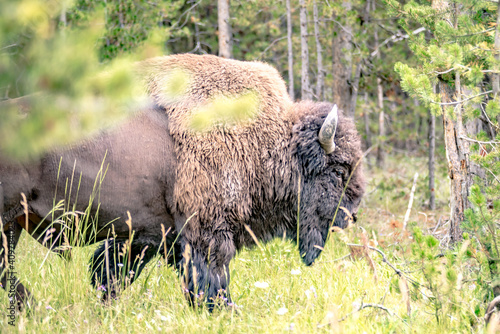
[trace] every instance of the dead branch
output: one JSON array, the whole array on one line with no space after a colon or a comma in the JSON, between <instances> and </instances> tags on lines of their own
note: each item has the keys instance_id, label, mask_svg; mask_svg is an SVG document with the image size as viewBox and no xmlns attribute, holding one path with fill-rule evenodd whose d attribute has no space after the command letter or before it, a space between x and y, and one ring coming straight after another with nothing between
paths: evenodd
<instances>
[{"instance_id":1,"label":"dead branch","mask_svg":"<svg viewBox=\"0 0 500 334\"><path fill-rule=\"evenodd\" d=\"M485 144L489 144L493 146L493 144L500 144L500 142L498 141L481 141L466 137L467 136L461 136L458 138L463 139L471 142Z\"/></svg>"},{"instance_id":2,"label":"dead branch","mask_svg":"<svg viewBox=\"0 0 500 334\"><path fill-rule=\"evenodd\" d=\"M392 41L397 42L406 39L410 37L408 34L400 34L399 32L394 35L390 37L385 40L370 54L370 58L373 58L379 51L381 47L387 44ZM416 35L426 30L425 27L420 27L411 33L412 35Z\"/></svg>"},{"instance_id":3,"label":"dead branch","mask_svg":"<svg viewBox=\"0 0 500 334\"><path fill-rule=\"evenodd\" d=\"M273 47L276 43L288 37L286 36L284 36L276 39L269 44L261 53L259 57L258 56L259 61L269 49Z\"/></svg>"},{"instance_id":4,"label":"dead branch","mask_svg":"<svg viewBox=\"0 0 500 334\"><path fill-rule=\"evenodd\" d=\"M340 319L339 318L339 322L346 320L347 318L353 314L358 312L366 308L377 308L382 310L388 313L390 317L391 316L395 316L399 319L404 322L403 319L393 312L384 306L383 305L375 304L366 304L362 302L360 306L355 310L346 315Z\"/></svg>"},{"instance_id":5,"label":"dead branch","mask_svg":"<svg viewBox=\"0 0 500 334\"><path fill-rule=\"evenodd\" d=\"M407 211L404 218L403 229L404 230L406 230L406 228L410 215L414 197L414 192L415 194L417 180L418 176L418 172L416 172L414 177L412 189L411 190L409 202Z\"/></svg>"},{"instance_id":6,"label":"dead branch","mask_svg":"<svg viewBox=\"0 0 500 334\"><path fill-rule=\"evenodd\" d=\"M494 91L490 90L488 91L474 95L459 101L449 102L440 102L432 101L431 99L430 103L437 104L438 104L441 106L453 105L457 105L461 104L465 102L473 99L480 96L487 95L493 92Z\"/></svg>"},{"instance_id":7,"label":"dead branch","mask_svg":"<svg viewBox=\"0 0 500 334\"><path fill-rule=\"evenodd\" d=\"M389 267L394 270L396 274L397 274L401 277L404 275L406 279L419 286L421 286L421 284L413 279L407 275L402 271L396 268L392 263L388 261L387 257L384 252L377 248L370 246L361 245L357 244L346 243L347 246L356 247L366 247L379 253L382 257L382 262L386 263Z\"/></svg>"}]
</instances>

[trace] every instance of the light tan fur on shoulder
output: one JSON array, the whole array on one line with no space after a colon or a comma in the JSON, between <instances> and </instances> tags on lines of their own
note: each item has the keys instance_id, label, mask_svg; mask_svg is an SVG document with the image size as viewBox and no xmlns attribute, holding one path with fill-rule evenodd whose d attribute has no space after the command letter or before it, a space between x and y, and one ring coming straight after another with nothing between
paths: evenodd
<instances>
[{"instance_id":1,"label":"light tan fur on shoulder","mask_svg":"<svg viewBox=\"0 0 500 334\"><path fill-rule=\"evenodd\" d=\"M170 110L169 115L173 124L172 128L174 132L184 132L189 130L189 122L193 116L193 112L220 97L236 98L240 96L251 92L256 94L259 102L258 111L252 126L256 126L261 122L274 121L278 118L286 118L285 114L291 111L292 102L287 93L285 83L276 69L262 62L246 62L206 55L180 54L149 59L141 63L141 71L145 74L148 93L152 96L157 104ZM173 77L178 76L179 72L185 75L181 80L187 80L186 88L178 96L174 96L167 91L170 86ZM241 126L232 130L237 132Z\"/></svg>"},{"instance_id":2,"label":"light tan fur on shoulder","mask_svg":"<svg viewBox=\"0 0 500 334\"><path fill-rule=\"evenodd\" d=\"M190 222L192 232L210 230L209 226L195 226L209 222L214 227L223 220L240 220L249 216L252 206L252 194L258 193L263 178L269 178L281 168L280 156L289 148L284 146L287 141L283 139L291 136L293 103L287 94L286 85L276 69L264 63L258 62L247 62L225 59L214 56L183 54L150 59L140 64L140 70L145 73L148 92L157 104L165 108L169 117L170 131L177 145L176 151L178 159L175 195L179 211L189 214L197 212L197 218ZM228 128L215 127L206 132L192 132L188 125L194 111L219 96L236 97L251 91L257 94L259 103L257 113L251 122ZM174 97L164 93L174 72L179 70L187 74L188 82L181 96Z\"/></svg>"}]
</instances>

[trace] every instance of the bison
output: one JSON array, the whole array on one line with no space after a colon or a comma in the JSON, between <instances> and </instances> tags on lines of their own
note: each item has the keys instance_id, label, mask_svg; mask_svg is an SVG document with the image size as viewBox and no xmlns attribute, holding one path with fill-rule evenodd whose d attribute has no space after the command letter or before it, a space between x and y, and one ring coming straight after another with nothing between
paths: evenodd
<instances>
[{"instance_id":1,"label":"bison","mask_svg":"<svg viewBox=\"0 0 500 334\"><path fill-rule=\"evenodd\" d=\"M89 263L92 285L106 291L105 298L115 297L119 287L133 282L147 263L159 253L178 269L187 298L193 303L202 299L210 306L220 297L229 301L229 262L242 247L284 236L296 242L305 265L311 265L319 255L332 226L344 228L356 212L364 191L364 177L359 163L362 158L359 138L354 123L332 104L306 101L294 103L288 96L283 79L273 67L260 62L245 62L206 55L202 56L185 54L154 58L140 63L137 68L151 101L149 105L141 107L133 117L82 142L53 150L34 162L17 163L0 156L0 211L9 247L15 247L23 229L52 250L63 253L70 234L86 242L101 242ZM217 120L202 129L193 128L192 121L210 107L224 114L225 104L217 104L217 99L230 100L249 95L255 103L248 117ZM54 203L78 216L71 224L54 218ZM165 87L172 84L176 73L182 73L186 79L179 94L169 94ZM16 298L23 303L30 294L19 282L16 286ZM4 288L10 278L6 257L0 269L4 274L1 281Z\"/></svg>"}]
</instances>

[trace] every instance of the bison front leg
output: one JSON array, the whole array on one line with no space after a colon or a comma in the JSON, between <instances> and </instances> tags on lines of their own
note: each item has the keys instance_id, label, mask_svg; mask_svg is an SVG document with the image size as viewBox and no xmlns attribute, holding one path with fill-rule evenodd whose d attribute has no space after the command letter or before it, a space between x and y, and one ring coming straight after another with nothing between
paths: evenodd
<instances>
[{"instance_id":1,"label":"bison front leg","mask_svg":"<svg viewBox=\"0 0 500 334\"><path fill-rule=\"evenodd\" d=\"M91 284L98 290L104 291L102 297L104 301L117 298L118 293L129 286L140 274L146 265L157 253L157 245L144 243L139 240L134 240L131 245L125 240L108 239L97 248L91 260Z\"/></svg>"},{"instance_id":2,"label":"bison front leg","mask_svg":"<svg viewBox=\"0 0 500 334\"><path fill-rule=\"evenodd\" d=\"M186 296L193 306L205 301L210 311L213 311L214 306L221 303L227 305L230 301L230 294L228 288L230 278L229 269L230 260L235 256L236 251L232 233L228 231L216 231L208 235L208 233L195 239L184 237L182 242L183 254L179 266L184 291Z\"/></svg>"},{"instance_id":3,"label":"bison front leg","mask_svg":"<svg viewBox=\"0 0 500 334\"><path fill-rule=\"evenodd\" d=\"M15 309L20 310L25 306L29 307L33 304L34 300L31 294L16 277L15 260L15 249L21 235L22 227L15 222L4 224L3 229L3 233L1 233L0 252L0 281L3 289L7 291L10 302L8 309L15 312ZM14 305L13 309L10 308Z\"/></svg>"}]
</instances>

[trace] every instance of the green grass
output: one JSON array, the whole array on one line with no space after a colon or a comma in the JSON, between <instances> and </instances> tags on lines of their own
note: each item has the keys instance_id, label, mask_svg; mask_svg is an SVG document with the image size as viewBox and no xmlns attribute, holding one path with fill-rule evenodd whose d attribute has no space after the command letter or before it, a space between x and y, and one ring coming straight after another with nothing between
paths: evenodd
<instances>
[{"instance_id":1,"label":"green grass","mask_svg":"<svg viewBox=\"0 0 500 334\"><path fill-rule=\"evenodd\" d=\"M110 305L100 303L97 290L91 289L87 263L96 245L73 250L72 260L68 262L51 253L44 262L47 251L24 233L17 249L15 265L21 279L34 295L38 303L31 314L22 313L17 315L14 327L9 326L6 309L8 302L6 293L0 293L0 332L5 333L106 333L110 332L125 333L163 332L182 333L307 333L311 332L356 333L443 333L482 332L483 321L474 314L474 305L479 303L474 283L464 283L445 317L438 324L427 297L413 288L410 297L411 311L409 315L394 272L374 251L369 254L374 263L375 273L365 257L339 259L351 252L343 240L359 243L365 238L385 252L392 263L400 269L411 270L413 264L409 250L412 240L409 234L403 232L397 222L402 222L406 210L414 172L421 173L410 220L425 230L436 224L439 216L446 215L445 199L449 191L447 180L439 182L438 199L440 207L435 213L425 210L425 159L396 157L389 160L386 170L365 170L370 180L357 225L366 228L366 234L358 227L351 228L345 235L335 234L326 246L324 252L313 266L307 268L301 261L295 245L290 242L277 239L260 249L242 250L231 263L231 293L237 308L217 309L212 315L204 308L193 309L189 307L181 292L180 281L172 268L160 265L157 259L148 265L138 280ZM390 314L380 308L367 308L351 314L363 303L378 304L388 309ZM420 283L425 281L418 270L408 274ZM268 287L260 287L256 282L267 283Z\"/></svg>"}]
</instances>

